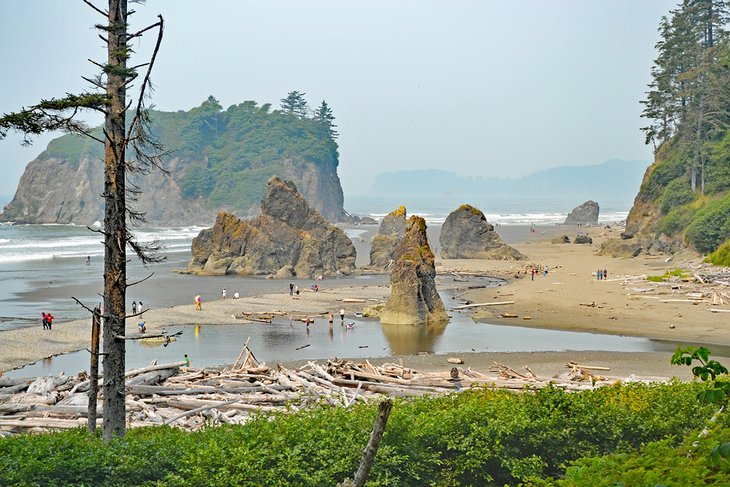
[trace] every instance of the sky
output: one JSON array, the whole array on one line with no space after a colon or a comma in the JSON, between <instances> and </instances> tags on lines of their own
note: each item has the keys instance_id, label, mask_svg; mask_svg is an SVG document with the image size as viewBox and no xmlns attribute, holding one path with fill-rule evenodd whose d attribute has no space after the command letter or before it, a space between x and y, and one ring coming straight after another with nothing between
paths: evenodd
<instances>
[{"instance_id":1,"label":"sky","mask_svg":"<svg viewBox=\"0 0 730 487\"><path fill-rule=\"evenodd\" d=\"M165 20L165 35L152 78L156 88L151 103L163 111L188 110L213 95L226 107L248 100L275 105L290 91L299 90L313 107L325 100L332 107L339 130L340 164L338 169L345 196L366 194L376 174L397 170L444 169L466 176L517 177L559 165L593 165L612 159L651 161L652 149L644 144L640 102L644 97L654 57L658 23L680 0L441 0L383 0L251 1L149 0L143 5L129 4L138 12L131 17L132 29L142 28L161 14ZM104 60L105 49L92 26L105 20L79 0L0 0L0 112L7 113L46 98L79 92L89 86L80 76L93 76L96 70L86 59ZM0 140L0 195L13 195L24 168L59 134L39 136L31 148L22 148L16 135ZM138 55L132 61L142 63L155 39L150 35L135 45Z\"/></svg>"}]
</instances>

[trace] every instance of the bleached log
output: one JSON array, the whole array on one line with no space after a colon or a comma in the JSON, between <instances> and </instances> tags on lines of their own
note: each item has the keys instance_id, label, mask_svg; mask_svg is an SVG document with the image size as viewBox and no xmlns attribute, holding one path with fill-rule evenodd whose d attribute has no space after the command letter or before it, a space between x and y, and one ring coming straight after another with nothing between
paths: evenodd
<instances>
[{"instance_id":1,"label":"bleached log","mask_svg":"<svg viewBox=\"0 0 730 487\"><path fill-rule=\"evenodd\" d=\"M503 301L499 302L478 303L455 306L451 309L457 310L460 309L464 309L476 307L494 306L515 304L515 301Z\"/></svg>"},{"instance_id":2,"label":"bleached log","mask_svg":"<svg viewBox=\"0 0 730 487\"><path fill-rule=\"evenodd\" d=\"M713 313L730 313L730 310L726 309L722 309L708 308L707 310Z\"/></svg>"},{"instance_id":3,"label":"bleached log","mask_svg":"<svg viewBox=\"0 0 730 487\"><path fill-rule=\"evenodd\" d=\"M178 369L166 368L165 369L155 370L139 374L126 381L126 384L132 385L147 384L154 384L162 382L176 373Z\"/></svg>"}]
</instances>

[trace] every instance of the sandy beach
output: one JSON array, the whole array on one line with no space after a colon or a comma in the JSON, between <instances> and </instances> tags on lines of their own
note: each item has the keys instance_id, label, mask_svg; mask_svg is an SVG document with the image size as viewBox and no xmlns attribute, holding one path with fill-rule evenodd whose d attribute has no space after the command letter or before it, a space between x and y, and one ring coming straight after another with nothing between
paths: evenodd
<instances>
[{"instance_id":1,"label":"sandy beach","mask_svg":"<svg viewBox=\"0 0 730 487\"><path fill-rule=\"evenodd\" d=\"M730 320L726 314L709 312L707 303L694 304L684 297L691 284L682 282L665 286L649 285L644 276L664 274L667 270L685 267L690 263L646 256L631 259L607 258L596 254L602 240L619 232L616 228L541 227L533 235L525 225L496 228L506 241L529 257L524 262L437 259L437 271L442 275L455 273L462 278L454 280L453 287L468 287L468 273L505 277L509 284L495 288L472 289L460 296L461 302L445 303L449 307L463 303L515 302L500 306L474 307L474 318L489 323L635 336L690 343L716 344L719 357L730 347ZM151 333L175 324L242 324L232 316L242 311L261 312L279 311L290 316L304 315L321 316L346 306L348 313L361 312L365 306L385 302L390 291L387 276L377 276L360 284L359 279L328 280L319 292L308 291L305 280L298 285L304 290L298 299L289 297L286 283L262 279L260 288L250 290L239 300L230 299L236 277L205 278L186 276L183 292L176 294L178 301L175 306L155 308L145 311L144 318ZM466 365L480 371L497 361L517 369L528 365L539 374L551 376L562 373L568 360L611 367L610 376L645 376L690 378L689 371L669 364L670 352L588 352L460 353ZM89 320L56 324L52 332L44 332L40 326L0 332L0 370L7 370L48 357L88 347ZM399 361L417 370L448 370L450 366L443 355L428 354L379 358L374 362ZM591 245L551 244L550 238L566 233L572 240L578 230L589 233L595 242ZM366 262L374 227L363 227L366 231L353 240L358 250L358 266ZM529 264L548 266L548 276L540 274L533 280L524 271ZM194 288L205 293L203 311L195 311L192 300ZM147 292L168 292L164 275ZM608 271L609 279L599 281L591 274L600 268ZM136 334L138 317L127 322L127 335ZM437 242L438 226L429 230L432 246ZM228 283L229 299L221 300L218 293ZM502 318L504 312L518 318Z\"/></svg>"}]
</instances>

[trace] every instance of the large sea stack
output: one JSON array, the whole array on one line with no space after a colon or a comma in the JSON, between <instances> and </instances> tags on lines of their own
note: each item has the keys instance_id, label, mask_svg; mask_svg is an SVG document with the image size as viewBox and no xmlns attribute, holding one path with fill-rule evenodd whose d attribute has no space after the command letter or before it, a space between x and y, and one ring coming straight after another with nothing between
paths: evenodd
<instances>
[{"instance_id":1,"label":"large sea stack","mask_svg":"<svg viewBox=\"0 0 730 487\"><path fill-rule=\"evenodd\" d=\"M380 321L384 324L411 325L419 325L448 321L448 316L436 289L434 279L436 275L434 261L434 256L429 245L426 232L426 224L424 219L414 215L408 219L405 235L397 245L395 253L395 262L391 276L391 294L380 315Z\"/></svg>"},{"instance_id":2,"label":"large sea stack","mask_svg":"<svg viewBox=\"0 0 730 487\"><path fill-rule=\"evenodd\" d=\"M203 230L192 242L192 258L187 271L197 274L218 275L232 274L245 275L271 275L284 278L296 276L309 278L319 275L351 274L355 268L356 251L352 243L342 230L326 222L318 212L312 209L298 192L294 184L274 176L268 181L260 207L262 215L246 222L226 212L219 212L213 228Z\"/></svg>"},{"instance_id":3,"label":"large sea stack","mask_svg":"<svg viewBox=\"0 0 730 487\"><path fill-rule=\"evenodd\" d=\"M504 242L494 229L494 226L488 223L482 211L470 205L466 204L461 206L449 214L442 227L440 236L441 256L448 259L479 259L520 260L526 257L515 249Z\"/></svg>"},{"instance_id":4,"label":"large sea stack","mask_svg":"<svg viewBox=\"0 0 730 487\"><path fill-rule=\"evenodd\" d=\"M376 235L373 240L370 253L370 267L383 269L389 267L394 261L394 254L397 243L402 239L405 234L406 226L406 207L400 206L399 208L391 212L383 218Z\"/></svg>"},{"instance_id":5,"label":"large sea stack","mask_svg":"<svg viewBox=\"0 0 730 487\"><path fill-rule=\"evenodd\" d=\"M335 140L316 119L271 110L270 104L259 106L252 100L224 109L212 96L201 105L188 111L165 112L150 110L151 129L169 153L163 163L166 173L154 169L147 174L138 171L129 173L128 187L136 187L141 191L133 209L144 213L147 223L158 225L209 225L219 211L226 211L247 217L256 216L266 181L274 175L293 181L306 201L329 221L347 221L343 206L343 194L337 171L339 157ZM0 215L0 220L22 223L71 223L86 225L103 220L104 146L88 138L71 133L50 141L45 151L27 165L13 198ZM102 130L98 127L96 134L103 139Z\"/></svg>"},{"instance_id":6,"label":"large sea stack","mask_svg":"<svg viewBox=\"0 0 730 487\"><path fill-rule=\"evenodd\" d=\"M588 200L574 209L568 214L564 223L567 224L597 224L599 213L599 204L593 200Z\"/></svg>"}]
</instances>

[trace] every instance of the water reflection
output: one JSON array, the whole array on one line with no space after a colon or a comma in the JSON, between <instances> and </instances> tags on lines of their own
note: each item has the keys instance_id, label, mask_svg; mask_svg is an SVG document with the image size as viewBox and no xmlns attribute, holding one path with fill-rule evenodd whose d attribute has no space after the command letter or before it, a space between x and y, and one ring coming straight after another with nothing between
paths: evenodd
<instances>
[{"instance_id":1,"label":"water reflection","mask_svg":"<svg viewBox=\"0 0 730 487\"><path fill-rule=\"evenodd\" d=\"M407 355L416 354L420 352L433 352L438 339L442 336L447 326L447 322L441 322L417 326L405 325L381 324L381 328L393 354L402 355Z\"/></svg>"}]
</instances>

